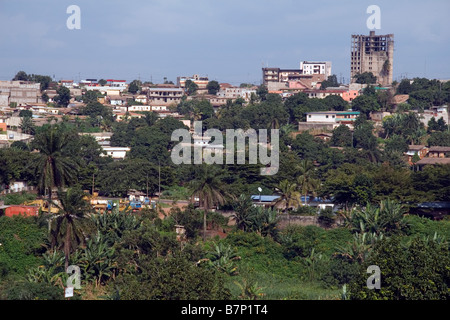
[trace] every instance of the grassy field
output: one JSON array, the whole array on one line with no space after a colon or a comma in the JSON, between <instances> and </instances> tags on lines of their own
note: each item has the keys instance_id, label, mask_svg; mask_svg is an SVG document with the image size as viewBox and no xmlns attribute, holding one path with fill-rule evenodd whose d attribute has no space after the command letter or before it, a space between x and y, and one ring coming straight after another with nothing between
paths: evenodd
<instances>
[{"instance_id":1,"label":"grassy field","mask_svg":"<svg viewBox=\"0 0 450 320\"><path fill-rule=\"evenodd\" d=\"M285 277L274 274L270 274L262 272L253 272L251 276L254 280L248 281L248 275L244 276L240 275L228 278L226 285L230 290L234 297L241 295L242 291L241 287L247 280L247 283L259 289L258 292L261 293L260 299L269 300L333 300L340 299L341 290L326 289L318 282L312 282L304 281L294 274L290 277Z\"/></svg>"}]
</instances>

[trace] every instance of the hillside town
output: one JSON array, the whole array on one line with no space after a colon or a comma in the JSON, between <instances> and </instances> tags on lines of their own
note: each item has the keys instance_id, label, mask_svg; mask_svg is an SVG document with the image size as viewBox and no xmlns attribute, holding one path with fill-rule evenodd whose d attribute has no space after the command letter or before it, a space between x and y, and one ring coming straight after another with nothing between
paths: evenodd
<instances>
[{"instance_id":1,"label":"hillside town","mask_svg":"<svg viewBox=\"0 0 450 320\"><path fill-rule=\"evenodd\" d=\"M59 299L67 277L65 270L71 265L82 265L84 289L76 288L74 297L80 299L195 299L294 299L449 299L448 276L450 223L450 129L449 124L450 80L413 77L394 80L394 34L381 35L372 31L364 35L351 35L349 83L344 83L333 71L333 54L328 61L302 60L290 69L262 66L260 83L242 83L237 86L201 74L183 75L155 83L138 79L112 79L103 74L84 79L64 79L18 70L14 78L0 80L0 246L0 299L14 299L25 291L31 299ZM203 132L232 130L270 132L268 140L251 140L242 148L236 147L236 162L224 164L175 164L171 156L180 141L173 138L174 131L188 129L192 140L179 144L189 149L200 148L203 159L213 155L226 158L230 146ZM399 271L385 259L394 257L406 266L425 247L433 253L421 256L416 267L430 273L435 284L426 289L412 273L399 280ZM366 282L365 267L376 263L396 277L387 291L371 290L357 284ZM275 175L261 175L264 164L249 160L252 142L273 155L279 142L279 161ZM188 289L180 289L172 273L181 268L185 270ZM414 283L402 292L394 286L399 281ZM16 274L26 278L26 282L17 280ZM433 260L435 254L443 258L439 261Z\"/></svg>"}]
</instances>

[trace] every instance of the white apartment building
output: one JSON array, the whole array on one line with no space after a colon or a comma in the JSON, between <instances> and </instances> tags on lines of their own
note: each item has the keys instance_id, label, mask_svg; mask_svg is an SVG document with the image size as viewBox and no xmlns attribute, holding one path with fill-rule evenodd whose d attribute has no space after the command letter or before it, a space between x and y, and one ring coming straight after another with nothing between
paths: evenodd
<instances>
[{"instance_id":1,"label":"white apartment building","mask_svg":"<svg viewBox=\"0 0 450 320\"><path fill-rule=\"evenodd\" d=\"M304 61L300 62L300 70L302 70L302 74L305 75L323 74L324 75L325 75L327 79L331 74L331 62L327 61L325 62Z\"/></svg>"}]
</instances>

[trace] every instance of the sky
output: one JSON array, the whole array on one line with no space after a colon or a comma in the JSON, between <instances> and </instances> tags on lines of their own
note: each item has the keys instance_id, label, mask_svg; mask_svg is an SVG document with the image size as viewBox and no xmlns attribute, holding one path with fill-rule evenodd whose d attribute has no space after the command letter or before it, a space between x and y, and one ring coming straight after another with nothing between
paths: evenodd
<instances>
[{"instance_id":1,"label":"sky","mask_svg":"<svg viewBox=\"0 0 450 320\"><path fill-rule=\"evenodd\" d=\"M18 71L52 76L56 80L67 79L80 80L89 78L151 81L161 84L165 78L174 82L178 76L206 75L211 80L239 85L245 83L261 84L262 66L298 69L300 61L332 61L332 74L345 82L349 82L351 34L370 34L366 22L371 15L366 9L372 4L380 7L381 27L375 34L395 34L394 80L416 77L450 79L450 35L450 0L370 0L322 0L314 1L292 0L102 0L0 0L0 80L11 80ZM80 7L80 29L69 30L66 23L72 14L66 11L71 4Z\"/></svg>"}]
</instances>

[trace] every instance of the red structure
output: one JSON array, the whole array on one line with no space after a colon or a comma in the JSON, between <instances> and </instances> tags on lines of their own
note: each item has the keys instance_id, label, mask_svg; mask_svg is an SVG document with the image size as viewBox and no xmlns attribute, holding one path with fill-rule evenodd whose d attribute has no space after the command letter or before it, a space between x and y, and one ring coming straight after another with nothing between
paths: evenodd
<instances>
[{"instance_id":1,"label":"red structure","mask_svg":"<svg viewBox=\"0 0 450 320\"><path fill-rule=\"evenodd\" d=\"M11 206L9 207L8 207L4 210L5 216L10 217L17 215L32 216L37 216L39 211L39 207L35 206Z\"/></svg>"}]
</instances>

